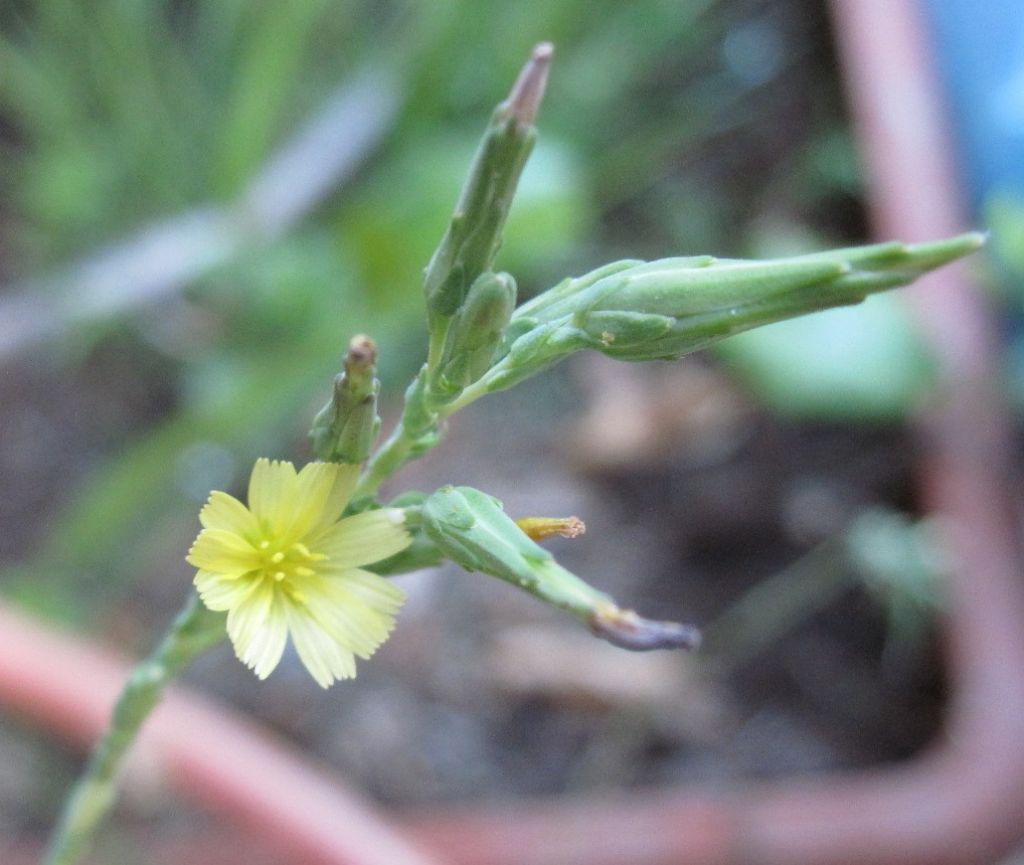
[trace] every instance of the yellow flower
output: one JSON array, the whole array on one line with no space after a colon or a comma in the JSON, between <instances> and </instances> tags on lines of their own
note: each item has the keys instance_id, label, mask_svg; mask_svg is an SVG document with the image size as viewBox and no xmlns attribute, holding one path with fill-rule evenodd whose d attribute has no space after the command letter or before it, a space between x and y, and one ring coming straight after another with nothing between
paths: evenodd
<instances>
[{"instance_id":1,"label":"yellow flower","mask_svg":"<svg viewBox=\"0 0 1024 865\"><path fill-rule=\"evenodd\" d=\"M404 594L384 578L360 568L401 552L410 542L402 509L384 508L339 519L354 490L360 467L330 463L310 463L297 473L292 463L262 459L256 461L249 484L248 507L224 492L213 492L199 514L203 527L186 560L199 569L194 582L205 605L214 611L228 611L227 630L237 656L263 679L279 664L289 633L303 663L320 686L328 687L334 680L355 677L355 656L368 659L391 631Z\"/></svg>"}]
</instances>

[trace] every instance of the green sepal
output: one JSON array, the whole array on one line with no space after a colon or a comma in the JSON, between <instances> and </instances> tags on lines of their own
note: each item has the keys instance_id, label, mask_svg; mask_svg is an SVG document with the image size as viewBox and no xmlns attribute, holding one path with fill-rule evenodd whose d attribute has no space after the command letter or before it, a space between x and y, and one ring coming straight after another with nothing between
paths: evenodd
<instances>
[{"instance_id":1,"label":"green sepal","mask_svg":"<svg viewBox=\"0 0 1024 865\"><path fill-rule=\"evenodd\" d=\"M530 377L574 352L591 346L592 340L567 320L553 323L539 323L516 340L502 358L479 383L489 392L504 390Z\"/></svg>"},{"instance_id":2,"label":"green sepal","mask_svg":"<svg viewBox=\"0 0 1024 865\"><path fill-rule=\"evenodd\" d=\"M510 332L523 320L550 321L555 316L549 315L549 310L564 299L577 296L592 285L617 273L644 265L644 261L637 259L624 259L607 264L579 277L569 277L551 288L539 294L518 308L510 326Z\"/></svg>"},{"instance_id":3,"label":"green sepal","mask_svg":"<svg viewBox=\"0 0 1024 865\"><path fill-rule=\"evenodd\" d=\"M607 349L624 342L628 344L648 343L657 339L672 331L675 321L672 317L650 313L616 311L612 312L597 311L579 314L574 322L578 328L598 344L592 347L600 349Z\"/></svg>"},{"instance_id":4,"label":"green sepal","mask_svg":"<svg viewBox=\"0 0 1024 865\"><path fill-rule=\"evenodd\" d=\"M391 500L386 507L391 508L402 508L405 512L405 525L412 539L410 546L394 556L370 565L367 569L381 576L392 576L437 566L444 560L444 555L424 530L421 514L422 506L427 498L427 494L417 491L407 491Z\"/></svg>"}]
</instances>

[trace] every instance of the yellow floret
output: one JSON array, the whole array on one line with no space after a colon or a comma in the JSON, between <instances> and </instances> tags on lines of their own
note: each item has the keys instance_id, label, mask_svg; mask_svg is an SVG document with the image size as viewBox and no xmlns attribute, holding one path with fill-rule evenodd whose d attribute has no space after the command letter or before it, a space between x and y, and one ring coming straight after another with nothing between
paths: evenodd
<instances>
[{"instance_id":1,"label":"yellow floret","mask_svg":"<svg viewBox=\"0 0 1024 865\"><path fill-rule=\"evenodd\" d=\"M355 675L355 656L367 659L388 636L405 595L385 579L362 568L401 552L411 542L401 509L383 508L340 519L358 480L359 466L312 462L297 472L291 463L260 458L254 466L249 485L248 507L227 493L214 491L200 513L202 528L186 559L198 569L194 583L208 609L228 612L227 629L237 656L263 679L278 665L289 636L307 669L321 686Z\"/></svg>"}]
</instances>

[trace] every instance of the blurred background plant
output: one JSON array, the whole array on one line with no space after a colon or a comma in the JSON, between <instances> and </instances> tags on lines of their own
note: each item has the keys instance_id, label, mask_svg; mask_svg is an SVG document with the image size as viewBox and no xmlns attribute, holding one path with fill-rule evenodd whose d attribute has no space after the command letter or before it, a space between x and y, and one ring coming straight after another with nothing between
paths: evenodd
<instances>
[{"instance_id":1,"label":"blurred background plant","mask_svg":"<svg viewBox=\"0 0 1024 865\"><path fill-rule=\"evenodd\" d=\"M304 456L304 421L324 398L350 333L369 332L380 345L385 396L405 385L423 352L420 275L446 221L484 118L534 43L545 38L558 46L538 143L515 202L497 266L514 273L525 296L611 259L697 253L758 257L792 254L865 239L859 174L823 9L811 0L654 0L501 4L108 0L0 0L0 319L41 337L2 356L0 448L6 494L0 504L3 593L22 605L141 650L180 599L195 506L210 489L237 486L258 454ZM920 542L912 523L857 521L877 505L913 514L909 447L902 425L929 385L931 364L895 296L752 332L722 344L717 357L644 372L586 358L496 410L533 413L540 432L523 442L501 416L481 411L431 469L410 469L413 483L471 479L498 446L508 461L489 468L512 509L576 508L622 549L660 536L660 554L627 559L590 539L566 552L570 566L701 618L729 622L729 603L821 543L831 553L810 579L821 587L838 567L843 588L786 612L733 682L750 705L738 711L709 684L687 685L705 713L673 718L680 700L655 683L637 698L622 696L630 673L602 655L614 692L570 684L536 665L528 683L495 660L489 686L453 657L502 621L461 583L433 583L421 603L443 597L455 619L444 641L412 601L408 642L343 714L338 696L309 695L288 678L258 699L249 683L209 662L194 675L343 767L376 793L401 800L568 787L819 768L897 757L919 746L936 726L942 679L927 642L937 593L931 570L906 589L887 564ZM381 711L462 733L387 763L386 752L417 735L407 725L377 730ZM391 683L420 641L441 666L415 696ZM875 682L870 675L899 622L915 648L899 673ZM363 753L340 740L344 728L380 735ZM705 748L723 713L736 719L726 742ZM587 408L572 431L555 420L565 403ZM505 694L504 714L481 706L488 686ZM550 708L612 704L596 718ZM691 673L650 670L672 690ZM554 467L560 446L586 480ZM518 631L494 651L524 652ZM110 268L118 252L131 255L132 270ZM575 646L559 644L566 667L575 667ZM888 600L872 602L864 582Z\"/></svg>"}]
</instances>

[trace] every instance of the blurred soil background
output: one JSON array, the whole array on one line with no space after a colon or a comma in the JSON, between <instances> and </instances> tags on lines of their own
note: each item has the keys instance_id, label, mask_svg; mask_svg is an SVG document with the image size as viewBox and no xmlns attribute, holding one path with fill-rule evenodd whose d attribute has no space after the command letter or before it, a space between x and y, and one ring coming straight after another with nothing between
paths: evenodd
<instances>
[{"instance_id":1,"label":"blurred soil background","mask_svg":"<svg viewBox=\"0 0 1024 865\"><path fill-rule=\"evenodd\" d=\"M557 44L552 78L539 124L541 136L511 218L499 265L515 275L524 296L613 259L699 253L767 257L866 240L859 173L824 8L813 0L468 4L184 0L145 3L3 0L0 5L0 310L41 337L0 354L0 589L10 602L135 655L147 651L188 590L191 573L183 558L210 488L241 490L255 455L307 460L304 433L352 334L366 331L380 342L388 424L424 350L419 275L445 225L479 132L536 40ZM758 331L679 364L632 366L583 356L512 392L486 400L455 418L444 445L392 481L390 493L460 482L493 492L514 516L578 514L589 526L584 537L550 543L565 565L645 615L706 626L709 646L698 655L622 653L506 585L449 567L399 578L410 597L394 636L353 681L321 693L292 654L261 684L223 646L194 664L186 681L259 718L381 801L397 807L651 786L722 785L741 779L881 764L916 754L939 730L944 684L933 629L942 594L924 526L917 525L910 423L930 380L931 365L896 298L877 297L864 306ZM360 157L300 212L249 221L253 178L307 122L340 96L355 106L335 131L343 140L352 123L377 129ZM45 833L83 757L13 718L0 716L0 836L26 839ZM190 245L154 251L152 268L181 264L189 276L142 298L131 275L91 306L86 283L98 250L132 245L139 228L216 206L229 215L222 254L210 263ZM100 853L108 863L131 857L123 840L141 831L170 838L208 822L139 770ZM288 167L300 181L316 160Z\"/></svg>"}]
</instances>

